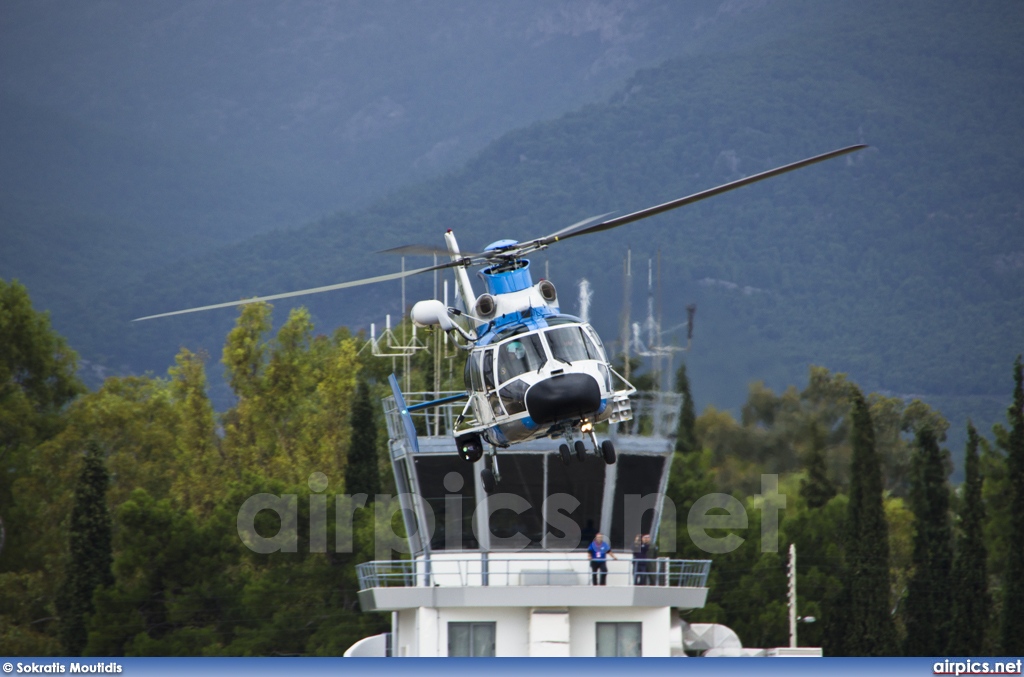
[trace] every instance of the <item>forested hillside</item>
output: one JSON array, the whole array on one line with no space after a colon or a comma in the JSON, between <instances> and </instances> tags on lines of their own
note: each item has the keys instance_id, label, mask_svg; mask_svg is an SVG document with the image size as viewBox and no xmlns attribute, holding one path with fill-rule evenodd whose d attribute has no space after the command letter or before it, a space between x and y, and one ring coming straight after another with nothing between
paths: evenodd
<instances>
[{"instance_id":1,"label":"forested hillside","mask_svg":"<svg viewBox=\"0 0 1024 677\"><path fill-rule=\"evenodd\" d=\"M397 192L365 211L338 214L306 227L267 235L105 290L71 316L58 318L88 359L121 370L160 369L180 345L211 350L230 325L231 312L129 325L131 316L329 283L398 269L400 262L369 253L408 242L439 244L443 229L453 228L470 251L502 237L524 238L553 231L592 214L639 208L850 143L867 142L871 149L609 233L558 245L535 259L561 287L563 305L574 310L574 283L586 276L596 291L592 317L609 343L619 334L622 259L630 246L639 271L660 251L664 327L684 321L682 306L698 303L695 344L689 358L700 404L737 409L754 379L778 389L804 380L810 363L848 373L866 388L899 396L920 396L944 412L961 432L967 415L986 428L1002 415L995 384L1024 337L1024 231L1021 227L1023 58L1015 36L1022 19L1018 5L978 4L965 16L955 3L862 4L829 12L796 0L774 4L772 17L794 21L787 29L728 53L681 58L641 72L607 101L503 136L453 174ZM398 283L305 300L319 326L366 327L400 311ZM431 293L430 279L409 285L409 301ZM634 282L634 307L643 308L643 274Z\"/></svg>"}]
</instances>

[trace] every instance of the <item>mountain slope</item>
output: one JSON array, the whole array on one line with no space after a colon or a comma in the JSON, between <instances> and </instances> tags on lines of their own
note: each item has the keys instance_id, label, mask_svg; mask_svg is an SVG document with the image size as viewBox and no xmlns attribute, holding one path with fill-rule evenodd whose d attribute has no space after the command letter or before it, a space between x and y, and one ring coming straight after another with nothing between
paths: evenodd
<instances>
[{"instance_id":1,"label":"mountain slope","mask_svg":"<svg viewBox=\"0 0 1024 677\"><path fill-rule=\"evenodd\" d=\"M735 38L757 34L744 48L685 57L639 73L608 101L504 135L453 174L397 192L366 211L339 214L307 227L259 237L203 258L146 275L139 284L109 290L99 306L62 320L75 344L114 367L163 370L180 344L206 348L214 357L234 315L227 312L128 326L130 316L334 282L397 269L399 263L366 253L408 242L439 243L442 230L453 227L468 250L502 237L529 238L607 210L626 212L850 143L867 142L871 149L612 232L563 243L534 259L539 270L547 263L567 309L575 309L572 286L584 276L595 286L594 322L610 344L618 334L622 259L631 245L636 269L660 251L664 327L683 321L685 303L698 302L695 346L687 358L699 403L738 408L752 379L777 388L804 381L809 363L847 372L866 389L922 396L959 423L968 414L983 426L1002 417L1010 365L1024 335L1024 232L1022 221L1024 66L1018 39L1024 12L1014 3L974 4L966 17L959 2L862 3L836 11L809 2L791 1L757 5L729 24ZM360 327L400 312L398 283L308 299L321 331L342 323ZM409 282L410 301L430 293L430 279ZM643 308L642 277L634 280L634 308Z\"/></svg>"}]
</instances>

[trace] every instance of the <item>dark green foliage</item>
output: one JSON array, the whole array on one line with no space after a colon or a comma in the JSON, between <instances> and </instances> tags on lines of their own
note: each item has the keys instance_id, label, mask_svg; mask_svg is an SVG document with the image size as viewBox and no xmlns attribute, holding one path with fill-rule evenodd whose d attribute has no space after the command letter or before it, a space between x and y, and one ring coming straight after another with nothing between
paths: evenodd
<instances>
[{"instance_id":1,"label":"dark green foliage","mask_svg":"<svg viewBox=\"0 0 1024 677\"><path fill-rule=\"evenodd\" d=\"M1004 591L1002 615L1002 651L1009 655L1024 654L1024 366L1019 354L1014 363L1014 381L1013 402L1008 411L1009 437L1007 443L1007 467L1011 493L1009 547L1006 575L1004 579Z\"/></svg>"},{"instance_id":2,"label":"dark green foliage","mask_svg":"<svg viewBox=\"0 0 1024 677\"><path fill-rule=\"evenodd\" d=\"M854 656L890 656L896 651L895 631L890 609L889 553L888 530L883 504L882 476L876 451L872 424L866 401L860 391L854 387L853 395L851 439L852 453L851 474L845 536L845 563L843 605L833 609L834 613L845 613L843 624L844 644L842 654Z\"/></svg>"},{"instance_id":3,"label":"dark green foliage","mask_svg":"<svg viewBox=\"0 0 1024 677\"><path fill-rule=\"evenodd\" d=\"M787 505L783 524L784 540L796 544L798 556L798 611L801 616L815 616L818 622L800 626L798 633L799 645L830 647L825 650L826 655L840 655L842 651L836 648L836 642L827 634L842 624L847 612L845 608L835 606L834 600L843 591L842 572L842 543L837 534L843 534L847 517L847 495L840 494L817 509L800 510L798 506Z\"/></svg>"},{"instance_id":4,"label":"dark green foliage","mask_svg":"<svg viewBox=\"0 0 1024 677\"><path fill-rule=\"evenodd\" d=\"M676 552L685 557L700 559L706 558L707 554L692 542L687 529L687 516L695 501L706 495L717 491L710 453L705 450L696 453L684 454L680 452L673 453L672 465L666 494L676 509ZM662 527L667 529L669 524Z\"/></svg>"},{"instance_id":5,"label":"dark green foliage","mask_svg":"<svg viewBox=\"0 0 1024 677\"><path fill-rule=\"evenodd\" d=\"M240 545L236 537L232 545L227 524L210 519L204 529L198 526L193 514L175 509L168 500L157 501L142 489L137 489L118 511L118 553L115 563L117 583L99 594L87 654L92 655L186 655L199 652L204 645L223 640L218 617L238 617L236 604L237 586L225 586L224 575L217 570L232 559L221 554L223 550L237 558ZM174 645L167 640L187 626L194 641Z\"/></svg>"},{"instance_id":6,"label":"dark green foliage","mask_svg":"<svg viewBox=\"0 0 1024 677\"><path fill-rule=\"evenodd\" d=\"M87 618L94 611L93 596L96 589L113 584L111 523L106 501L109 478L99 445L91 441L87 447L82 471L75 489L75 496L70 525L70 555L66 567L65 579L57 599L57 608L60 616L59 635L64 651L73 656L81 655L87 643Z\"/></svg>"},{"instance_id":7,"label":"dark green foliage","mask_svg":"<svg viewBox=\"0 0 1024 677\"><path fill-rule=\"evenodd\" d=\"M377 432L374 413L375 409L368 383L364 380L359 380L351 411L351 440L348 463L345 474L345 483L346 493L350 495L366 494L371 502L380 489L377 444Z\"/></svg>"},{"instance_id":8,"label":"dark green foliage","mask_svg":"<svg viewBox=\"0 0 1024 677\"><path fill-rule=\"evenodd\" d=\"M811 449L806 462L807 477L801 480L800 495L810 508L819 508L825 505L836 495L837 491L835 486L828 477L823 448L823 440L819 430L815 425Z\"/></svg>"},{"instance_id":9,"label":"dark green foliage","mask_svg":"<svg viewBox=\"0 0 1024 677\"><path fill-rule=\"evenodd\" d=\"M926 428L919 431L916 437L917 447L913 461L910 501L915 518L915 530L913 556L914 571L901 609L905 618L906 637L903 652L909 656L937 656L945 650L950 630L949 613L950 571L953 559L949 510L949 493L943 456L934 431Z\"/></svg>"},{"instance_id":10,"label":"dark green foliage","mask_svg":"<svg viewBox=\"0 0 1024 677\"><path fill-rule=\"evenodd\" d=\"M955 551L951 577L952 609L950 624L949 642L944 653L956 656L985 656L985 631L989 621L990 603L987 576L987 552L983 531L986 515L982 494L983 482L978 451L979 439L973 424L968 422L968 440L965 458L965 478L962 488L962 497Z\"/></svg>"},{"instance_id":11,"label":"dark green foliage","mask_svg":"<svg viewBox=\"0 0 1024 677\"><path fill-rule=\"evenodd\" d=\"M362 614L357 611L356 582L350 554L330 552L326 554L310 553L309 491L257 476L229 486L211 515L200 521L193 512L178 511L168 499L158 500L138 489L118 511L118 552L115 562L116 584L99 592L86 653L90 655L179 656L204 655L338 655L359 638L382 631L382 620L378 614ZM297 494L296 551L257 554L244 546L235 531L238 505L261 490L277 495ZM267 537L276 533L281 524L272 512L265 511L256 518L256 531ZM333 510L328 510L327 544L334 545Z\"/></svg>"},{"instance_id":12,"label":"dark green foliage","mask_svg":"<svg viewBox=\"0 0 1024 677\"><path fill-rule=\"evenodd\" d=\"M32 448L56 434L62 423L60 415L65 405L85 389L77 375L77 355L68 346L64 338L52 329L48 314L35 310L25 287L16 281L7 282L0 278L0 477L0 522L5 528L5 537L0 544L0 553L7 552L0 560L0 571L14 568L29 549L24 545L37 537L25 529L36 498L19 505L12 490L17 480L29 472Z\"/></svg>"},{"instance_id":13,"label":"dark green foliage","mask_svg":"<svg viewBox=\"0 0 1024 677\"><path fill-rule=\"evenodd\" d=\"M695 427L696 421L695 407L690 387L690 383L685 362L680 365L676 375L676 392L682 395L682 400L678 422L675 446L675 452L687 453L699 450Z\"/></svg>"},{"instance_id":14,"label":"dark green foliage","mask_svg":"<svg viewBox=\"0 0 1024 677\"><path fill-rule=\"evenodd\" d=\"M72 398L84 390L76 375L77 355L68 347L64 338L53 331L48 314L34 310L26 288L16 281L8 283L0 278L0 406L6 415L12 414L16 400L22 400L36 417L55 414ZM0 454L7 453L17 440L10 427L15 421L0 418Z\"/></svg>"}]
</instances>

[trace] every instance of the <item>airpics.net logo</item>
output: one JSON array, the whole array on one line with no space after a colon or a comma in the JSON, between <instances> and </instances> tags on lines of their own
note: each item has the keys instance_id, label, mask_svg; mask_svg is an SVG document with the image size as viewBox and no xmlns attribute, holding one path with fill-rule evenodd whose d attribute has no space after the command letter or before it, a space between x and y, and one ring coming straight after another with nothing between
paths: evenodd
<instances>
[{"instance_id":1,"label":"airpics.net logo","mask_svg":"<svg viewBox=\"0 0 1024 677\"><path fill-rule=\"evenodd\" d=\"M410 554L409 539L395 532L393 526L404 509L413 511L423 532L416 537L430 543L439 527L443 530L446 549L462 549L463 524L471 524L474 538L480 543L483 529L492 548L515 553L537 545L520 531L505 536L494 532L491 527L497 520L507 524L537 507L519 493L497 493L486 496L467 515L462 492L465 481L461 473L449 472L444 479L445 495L429 502L417 494L377 494L373 503L375 559L388 560L393 552ZM239 538L250 550L262 554L298 552L299 542L299 495L258 493L245 500L238 511L236 524ZM685 516L687 533L693 544L708 554L726 554L738 548L747 540L736 531L748 530L750 522L745 504L729 494L711 493L696 499ZM643 521L653 514L660 514L659 548L667 553L676 550L677 505L662 493L625 494L621 505L624 534L641 534ZM573 549L579 546L584 532L574 514L582 502L573 494L557 493L544 498L540 511L548 549ZM779 512L787 506L786 496L778 492L778 474L761 475L761 492L753 497L753 504L760 516L760 551L779 552ZM309 552L328 553L328 476L317 471L309 476L308 545ZM356 511L368 507L369 498L366 494L334 495L334 553L354 553L354 526ZM263 512L276 514L277 533L270 534L256 530L257 518ZM434 505L444 506L439 516Z\"/></svg>"},{"instance_id":2,"label":"airpics.net logo","mask_svg":"<svg viewBox=\"0 0 1024 677\"><path fill-rule=\"evenodd\" d=\"M933 666L933 674L952 675L1021 675L1024 662L1022 659L999 661L952 661L948 659L943 661L935 662Z\"/></svg>"}]
</instances>

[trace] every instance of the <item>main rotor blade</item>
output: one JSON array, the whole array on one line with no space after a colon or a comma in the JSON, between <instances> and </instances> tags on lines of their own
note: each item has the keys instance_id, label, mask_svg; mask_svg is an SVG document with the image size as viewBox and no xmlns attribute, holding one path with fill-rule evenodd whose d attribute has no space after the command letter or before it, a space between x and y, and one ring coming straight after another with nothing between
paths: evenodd
<instances>
[{"instance_id":1,"label":"main rotor blade","mask_svg":"<svg viewBox=\"0 0 1024 677\"><path fill-rule=\"evenodd\" d=\"M782 166L687 196L616 218L568 232L559 232L540 239L539 244L544 245L582 235L605 231L690 204L769 178L869 147L864 144L857 144Z\"/></svg>"},{"instance_id":2,"label":"main rotor blade","mask_svg":"<svg viewBox=\"0 0 1024 677\"><path fill-rule=\"evenodd\" d=\"M448 257L449 252L446 248L436 247L428 245L410 244L377 251L374 254L380 254L406 256L428 256L435 255Z\"/></svg>"},{"instance_id":3,"label":"main rotor blade","mask_svg":"<svg viewBox=\"0 0 1024 677\"><path fill-rule=\"evenodd\" d=\"M614 212L607 213L587 218L564 228L541 239L544 240L556 241L559 239L564 239L567 234L577 229L581 229L609 216ZM554 240L549 239L554 238Z\"/></svg>"},{"instance_id":4,"label":"main rotor blade","mask_svg":"<svg viewBox=\"0 0 1024 677\"><path fill-rule=\"evenodd\" d=\"M337 284L314 288L223 303L209 305L136 318L133 322L203 311L249 304L258 302L275 300L348 288L399 279L426 272L469 264L469 259L461 259L432 266L367 278Z\"/></svg>"}]
</instances>

